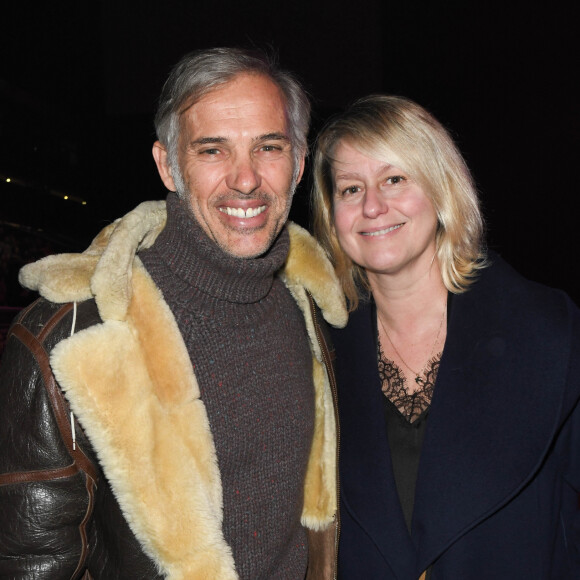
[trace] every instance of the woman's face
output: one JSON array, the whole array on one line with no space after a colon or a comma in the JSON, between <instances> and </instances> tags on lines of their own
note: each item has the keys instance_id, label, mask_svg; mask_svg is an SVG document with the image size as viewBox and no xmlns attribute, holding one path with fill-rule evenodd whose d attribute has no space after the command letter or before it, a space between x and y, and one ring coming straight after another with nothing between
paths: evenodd
<instances>
[{"instance_id":1,"label":"woman's face","mask_svg":"<svg viewBox=\"0 0 580 580\"><path fill-rule=\"evenodd\" d=\"M436 249L437 216L431 201L416 182L407 174L395 166L362 153L345 141L341 141L336 148L332 166L335 228L341 247L354 262L365 269L371 280L374 274L421 274L428 270L432 262Z\"/></svg>"}]
</instances>

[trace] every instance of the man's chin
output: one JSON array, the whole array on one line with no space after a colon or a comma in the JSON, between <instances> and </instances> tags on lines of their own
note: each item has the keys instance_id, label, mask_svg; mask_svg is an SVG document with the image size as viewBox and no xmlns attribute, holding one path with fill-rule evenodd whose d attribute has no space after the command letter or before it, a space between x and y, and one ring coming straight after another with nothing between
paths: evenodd
<instances>
[{"instance_id":1,"label":"man's chin","mask_svg":"<svg viewBox=\"0 0 580 580\"><path fill-rule=\"evenodd\" d=\"M223 251L233 257L245 259L259 258L268 252L274 243L279 233L272 233L266 236L263 231L258 231L241 236L234 240L215 240Z\"/></svg>"},{"instance_id":2,"label":"man's chin","mask_svg":"<svg viewBox=\"0 0 580 580\"><path fill-rule=\"evenodd\" d=\"M271 246L271 244L263 245L253 246L246 248L242 248L234 246L224 245L220 245L220 248L227 254L235 258L246 259L253 259L258 258L267 253Z\"/></svg>"}]
</instances>

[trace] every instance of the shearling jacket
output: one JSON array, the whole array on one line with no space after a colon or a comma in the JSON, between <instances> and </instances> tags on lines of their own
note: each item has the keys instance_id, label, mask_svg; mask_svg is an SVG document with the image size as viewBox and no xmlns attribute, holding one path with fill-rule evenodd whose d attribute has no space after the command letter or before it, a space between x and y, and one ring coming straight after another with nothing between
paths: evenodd
<instances>
[{"instance_id":1,"label":"shearling jacket","mask_svg":"<svg viewBox=\"0 0 580 580\"><path fill-rule=\"evenodd\" d=\"M188 354L170 309L138 258L138 251L151 246L166 222L165 202L147 202L103 230L84 254L54 255L22 269L20 283L39 292L42 297L22 313L10 331L0 372L0 578L150 578L227 580L238 578L231 552L222 535L222 501L220 475L208 419ZM312 352L315 393L315 429L304 487L303 525L309 529L311 540L308 579L334 577L337 498L337 432L331 355L317 319L320 313L330 325L344 326L347 317L343 296L329 261L308 233L290 222L290 252L280 275L304 315Z\"/></svg>"}]
</instances>

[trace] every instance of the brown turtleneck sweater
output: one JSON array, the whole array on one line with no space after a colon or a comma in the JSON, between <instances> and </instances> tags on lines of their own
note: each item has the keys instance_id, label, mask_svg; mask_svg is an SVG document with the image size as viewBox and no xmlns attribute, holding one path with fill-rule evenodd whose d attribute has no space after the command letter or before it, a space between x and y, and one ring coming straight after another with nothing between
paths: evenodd
<instances>
[{"instance_id":1,"label":"brown turtleneck sweater","mask_svg":"<svg viewBox=\"0 0 580 580\"><path fill-rule=\"evenodd\" d=\"M173 312L189 353L208 415L215 443L223 488L224 510L223 533L232 550L240 578L250 580L278 578L291 580L304 579L307 561L307 545L305 532L300 523L303 500L303 484L314 425L314 396L312 380L312 360L302 314L283 283L275 275L285 262L289 247L289 235L284 229L268 253L254 260L231 257L210 240L174 193L167 197L167 225L152 247L139 255Z\"/></svg>"}]
</instances>

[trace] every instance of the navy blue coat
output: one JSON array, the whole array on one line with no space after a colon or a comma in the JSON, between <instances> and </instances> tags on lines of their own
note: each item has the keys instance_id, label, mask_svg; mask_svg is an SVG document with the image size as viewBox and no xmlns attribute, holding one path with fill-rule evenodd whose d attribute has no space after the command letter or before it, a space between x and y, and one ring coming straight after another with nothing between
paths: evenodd
<instances>
[{"instance_id":1,"label":"navy blue coat","mask_svg":"<svg viewBox=\"0 0 580 580\"><path fill-rule=\"evenodd\" d=\"M428 420L418 474L411 536L407 531L394 482L386 430L373 333L372 308L367 303L352 314L346 330L332 332L336 350L340 424L341 534L339 548L339 579L417 580L422 571L432 565L432 580L481 580L580 579L580 521L578 497L580 480L580 311L565 294L525 280L496 256L491 267L484 270L468 292L454 297L448 323L448 332Z\"/></svg>"}]
</instances>

